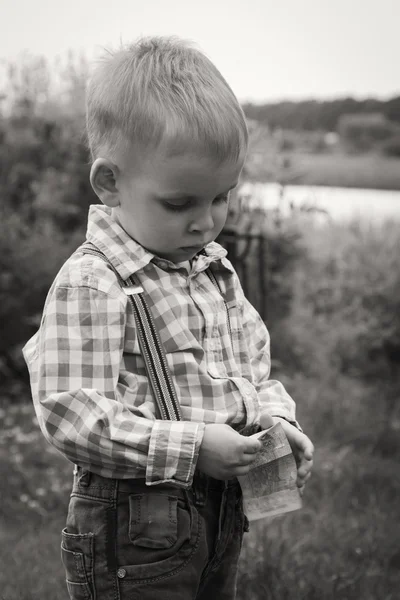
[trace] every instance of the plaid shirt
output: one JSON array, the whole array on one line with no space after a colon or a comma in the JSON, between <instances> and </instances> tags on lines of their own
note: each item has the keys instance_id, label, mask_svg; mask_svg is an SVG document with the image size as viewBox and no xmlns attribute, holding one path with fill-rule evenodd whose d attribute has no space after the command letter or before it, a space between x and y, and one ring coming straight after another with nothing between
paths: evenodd
<instances>
[{"instance_id":1,"label":"plaid shirt","mask_svg":"<svg viewBox=\"0 0 400 600\"><path fill-rule=\"evenodd\" d=\"M191 484L205 427L208 423L226 423L246 436L260 429L260 409L267 409L271 414L295 421L294 403L280 383L269 379L270 367L269 334L259 315L245 298L237 276L222 247L212 242L190 263L178 265L156 257L130 238L111 217L109 209L97 205L90 208L87 238L104 253L124 280L133 274L143 287L165 351L182 412L182 421L164 421L156 418L156 411L139 346L131 305L109 266L99 258L76 251L60 270L48 294L40 329L25 346L24 355L30 370L32 393L39 424L46 438L70 461L105 477L126 478L145 477L148 485L171 481L186 488ZM205 272L210 267L220 287L220 293ZM226 306L230 317L229 331Z\"/></svg>"}]
</instances>

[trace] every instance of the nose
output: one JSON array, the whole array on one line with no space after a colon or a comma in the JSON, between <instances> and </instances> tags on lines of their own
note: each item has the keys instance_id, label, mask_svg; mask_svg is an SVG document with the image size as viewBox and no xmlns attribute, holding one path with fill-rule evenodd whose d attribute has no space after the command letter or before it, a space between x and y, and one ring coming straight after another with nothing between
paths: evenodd
<instances>
[{"instance_id":1,"label":"nose","mask_svg":"<svg viewBox=\"0 0 400 600\"><path fill-rule=\"evenodd\" d=\"M198 232L202 233L212 231L214 227L214 220L212 212L212 208L211 207L207 209L203 208L202 209L191 222L188 229L192 232Z\"/></svg>"}]
</instances>

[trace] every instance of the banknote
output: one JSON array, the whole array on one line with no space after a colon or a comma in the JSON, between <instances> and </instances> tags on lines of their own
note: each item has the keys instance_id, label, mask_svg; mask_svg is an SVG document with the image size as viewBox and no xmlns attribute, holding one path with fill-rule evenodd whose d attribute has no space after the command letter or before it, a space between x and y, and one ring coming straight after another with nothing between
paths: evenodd
<instances>
[{"instance_id":1,"label":"banknote","mask_svg":"<svg viewBox=\"0 0 400 600\"><path fill-rule=\"evenodd\" d=\"M258 453L250 471L247 475L238 477L243 493L244 512L250 521L272 516L299 509L302 505L299 491L296 485L297 471L296 463L288 441L281 424L277 423L267 430L254 434L262 443L262 448Z\"/></svg>"}]
</instances>

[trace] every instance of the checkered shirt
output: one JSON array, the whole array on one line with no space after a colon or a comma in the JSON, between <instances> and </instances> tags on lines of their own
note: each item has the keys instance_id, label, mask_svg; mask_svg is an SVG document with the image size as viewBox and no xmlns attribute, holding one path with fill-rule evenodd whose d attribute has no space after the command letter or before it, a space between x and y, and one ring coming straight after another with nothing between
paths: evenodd
<instances>
[{"instance_id":1,"label":"checkered shirt","mask_svg":"<svg viewBox=\"0 0 400 600\"><path fill-rule=\"evenodd\" d=\"M95 205L90 208L87 239L105 254L124 280L133 275L142 285L164 348L182 412L182 421L159 420L141 353L131 305L108 264L97 257L78 251L71 256L58 273L47 297L40 329L25 346L24 355L30 371L32 394L39 424L46 438L70 461L105 477L120 478L145 478L148 485L170 482L186 487L191 485L205 426L211 423L226 423L246 436L260 429L260 411L265 408L271 414L295 422L295 404L280 382L269 379L270 369L269 334L261 318L244 296L237 276L222 247L213 241L190 263L178 265L156 257L130 238L112 218L108 208ZM211 269L220 286L220 292L205 273L207 268ZM230 317L229 331L226 306Z\"/></svg>"}]
</instances>

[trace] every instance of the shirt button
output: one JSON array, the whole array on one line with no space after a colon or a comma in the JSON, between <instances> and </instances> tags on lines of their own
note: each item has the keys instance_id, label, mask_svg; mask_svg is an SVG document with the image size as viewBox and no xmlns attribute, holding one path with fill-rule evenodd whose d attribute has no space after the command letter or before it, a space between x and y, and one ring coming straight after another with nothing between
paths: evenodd
<instances>
[{"instance_id":1,"label":"shirt button","mask_svg":"<svg viewBox=\"0 0 400 600\"><path fill-rule=\"evenodd\" d=\"M120 578L124 578L126 575L126 570L122 568L119 568L117 572L117 576Z\"/></svg>"}]
</instances>

